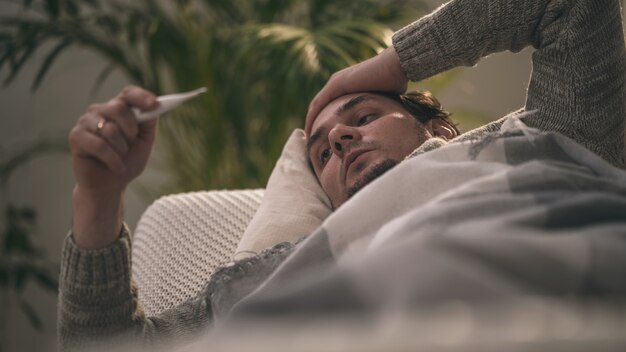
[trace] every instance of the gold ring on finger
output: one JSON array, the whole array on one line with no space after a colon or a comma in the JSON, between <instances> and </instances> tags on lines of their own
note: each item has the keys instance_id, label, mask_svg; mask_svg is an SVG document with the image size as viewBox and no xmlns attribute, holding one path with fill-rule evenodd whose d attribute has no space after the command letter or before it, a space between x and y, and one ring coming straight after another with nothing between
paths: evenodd
<instances>
[{"instance_id":1,"label":"gold ring on finger","mask_svg":"<svg viewBox=\"0 0 626 352\"><path fill-rule=\"evenodd\" d=\"M105 118L101 118L98 122L96 128L96 134L99 135L101 134L104 127L107 121L107 119Z\"/></svg>"}]
</instances>

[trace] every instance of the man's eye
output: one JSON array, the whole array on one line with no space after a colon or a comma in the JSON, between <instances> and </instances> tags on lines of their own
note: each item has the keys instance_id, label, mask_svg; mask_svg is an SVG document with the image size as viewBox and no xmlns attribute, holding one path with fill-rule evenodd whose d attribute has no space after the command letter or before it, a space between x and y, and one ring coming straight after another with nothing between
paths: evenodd
<instances>
[{"instance_id":1,"label":"man's eye","mask_svg":"<svg viewBox=\"0 0 626 352\"><path fill-rule=\"evenodd\" d=\"M370 115L366 115L360 118L359 118L358 122L358 126L361 126L366 124L374 120L375 116L374 114L368 114Z\"/></svg>"},{"instance_id":2,"label":"man's eye","mask_svg":"<svg viewBox=\"0 0 626 352\"><path fill-rule=\"evenodd\" d=\"M328 147L327 149L324 149L321 154L320 159L323 165L326 161L331 155L331 151Z\"/></svg>"}]
</instances>

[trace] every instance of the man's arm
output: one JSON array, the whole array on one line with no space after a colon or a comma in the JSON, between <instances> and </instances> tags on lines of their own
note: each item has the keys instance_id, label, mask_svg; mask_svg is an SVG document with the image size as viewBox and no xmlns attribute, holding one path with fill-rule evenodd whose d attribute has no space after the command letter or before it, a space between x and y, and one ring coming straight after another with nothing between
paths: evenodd
<instances>
[{"instance_id":1,"label":"man's arm","mask_svg":"<svg viewBox=\"0 0 626 352\"><path fill-rule=\"evenodd\" d=\"M137 298L137 291L131 277L131 243L129 229L124 225L119 238L112 244L104 248L93 250L88 250L78 247L71 236L67 237L64 243L60 277L60 290L58 306L58 326L59 350L64 351L80 350L89 346L115 342L124 343L141 343L154 344L162 342L173 343L202 331L212 319L211 310L202 292L196 297L155 317L146 317Z\"/></svg>"},{"instance_id":2,"label":"man's arm","mask_svg":"<svg viewBox=\"0 0 626 352\"><path fill-rule=\"evenodd\" d=\"M394 33L393 45L375 57L335 73L310 104L306 124L308 132L319 110L339 95L361 91L384 90L400 91L408 79L418 81L455 67L474 65L483 57L496 52L507 50L516 52L531 45L538 49L533 55L533 70L525 110L538 110L524 121L530 125L544 130L557 131L576 140L615 165L623 166L622 155L626 92L625 77L626 59L619 0L453 0L429 15Z\"/></svg>"},{"instance_id":3,"label":"man's arm","mask_svg":"<svg viewBox=\"0 0 626 352\"><path fill-rule=\"evenodd\" d=\"M538 110L526 123L543 130L556 131L576 140L615 165L624 166L622 161L625 106L625 75L626 61L619 0L454 0L432 14L398 31L393 38L394 46L407 77L412 80L418 81L457 66L470 66L486 55L505 50L516 52L530 45L538 49L533 56L533 71L528 91L525 110Z\"/></svg>"},{"instance_id":4,"label":"man's arm","mask_svg":"<svg viewBox=\"0 0 626 352\"><path fill-rule=\"evenodd\" d=\"M73 168L76 184L73 195L73 217L71 234L64 243L60 280L58 327L60 350L69 350L115 336L140 335L150 340L191 331L207 322L210 311L201 297L190 301L171 312L160 317L146 318L137 300L136 290L131 280L130 245L130 235L122 219L123 194L126 186L144 170L156 137L157 121L137 122L131 108L136 107L143 110L150 110L159 106L154 95L138 87L127 87L116 97L103 104L93 104L79 119L69 135L69 141L73 162Z\"/></svg>"}]
</instances>

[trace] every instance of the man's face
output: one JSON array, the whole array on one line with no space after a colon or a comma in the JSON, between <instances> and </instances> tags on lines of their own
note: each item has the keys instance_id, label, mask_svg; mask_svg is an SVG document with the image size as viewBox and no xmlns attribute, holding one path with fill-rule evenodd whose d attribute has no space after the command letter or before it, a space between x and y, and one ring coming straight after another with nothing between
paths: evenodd
<instances>
[{"instance_id":1,"label":"man's face","mask_svg":"<svg viewBox=\"0 0 626 352\"><path fill-rule=\"evenodd\" d=\"M371 93L359 93L342 96L333 101L322 110L314 122L307 146L310 160L322 187L329 197L335 209L368 183L397 164L432 135L428 127L421 123L414 117L399 103L389 98Z\"/></svg>"}]
</instances>

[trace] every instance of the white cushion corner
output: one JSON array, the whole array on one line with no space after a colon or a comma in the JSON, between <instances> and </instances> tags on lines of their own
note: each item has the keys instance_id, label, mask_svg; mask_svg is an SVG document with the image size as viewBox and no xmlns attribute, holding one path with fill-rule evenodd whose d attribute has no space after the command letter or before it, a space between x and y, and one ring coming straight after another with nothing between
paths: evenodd
<instances>
[{"instance_id":1,"label":"white cushion corner","mask_svg":"<svg viewBox=\"0 0 626 352\"><path fill-rule=\"evenodd\" d=\"M306 137L303 129L296 129L292 133L285 144L282 152L269 178L261 204L245 231L233 256L233 260L239 260L282 242L293 242L310 233L317 228L332 211L328 198L316 178L309 165L306 153Z\"/></svg>"}]
</instances>

